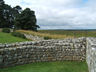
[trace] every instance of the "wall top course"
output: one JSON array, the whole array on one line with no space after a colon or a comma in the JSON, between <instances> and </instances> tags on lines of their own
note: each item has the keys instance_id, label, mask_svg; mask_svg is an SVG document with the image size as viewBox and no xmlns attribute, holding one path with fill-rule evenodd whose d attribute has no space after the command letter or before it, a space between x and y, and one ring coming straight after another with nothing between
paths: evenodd
<instances>
[{"instance_id":1,"label":"wall top course","mask_svg":"<svg viewBox=\"0 0 96 72\"><path fill-rule=\"evenodd\" d=\"M61 39L53 40L55 39L49 40L45 40L37 41L33 41L19 42L13 43L7 44L9 43L1 44L0 45L0 49L5 48L15 47L22 46L30 45L35 46L47 46L60 45L66 45L70 43L80 43L81 42L82 44L83 39L85 42L86 38L84 37L80 37L82 38L69 39Z\"/></svg>"}]
</instances>

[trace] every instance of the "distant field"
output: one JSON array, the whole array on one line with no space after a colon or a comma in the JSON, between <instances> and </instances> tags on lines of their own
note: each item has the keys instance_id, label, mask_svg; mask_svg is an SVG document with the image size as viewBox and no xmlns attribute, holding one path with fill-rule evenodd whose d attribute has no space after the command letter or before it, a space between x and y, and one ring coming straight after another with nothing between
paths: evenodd
<instances>
[{"instance_id":1,"label":"distant field","mask_svg":"<svg viewBox=\"0 0 96 72\"><path fill-rule=\"evenodd\" d=\"M17 42L28 41L26 39L22 39L22 38L15 37L10 34L0 32L0 43L10 43Z\"/></svg>"},{"instance_id":2,"label":"distant field","mask_svg":"<svg viewBox=\"0 0 96 72\"><path fill-rule=\"evenodd\" d=\"M56 34L48 33L47 31L40 33L42 32L37 32L25 30L20 30L16 31L19 32L29 34L36 36L44 37L48 37L54 39L59 39L68 38L72 38L74 37L69 35L69 36L62 34L63 35L59 34L54 33Z\"/></svg>"},{"instance_id":3,"label":"distant field","mask_svg":"<svg viewBox=\"0 0 96 72\"><path fill-rule=\"evenodd\" d=\"M68 30L70 31L66 30L39 30L40 33L48 33L54 35L54 34L63 35L75 37L83 37L81 36L86 37L96 37L96 31L95 30L93 31L86 31L88 30L84 31L81 31L77 30L79 31L73 30L75 31Z\"/></svg>"},{"instance_id":4,"label":"distant field","mask_svg":"<svg viewBox=\"0 0 96 72\"><path fill-rule=\"evenodd\" d=\"M75 31L68 30L70 31L64 30L40 30L37 32L30 31L24 30L19 30L18 32L29 34L30 34L42 37L49 37L53 39L57 39L70 38L84 37L96 37L96 31L79 31L73 30Z\"/></svg>"},{"instance_id":5,"label":"distant field","mask_svg":"<svg viewBox=\"0 0 96 72\"><path fill-rule=\"evenodd\" d=\"M27 64L19 66L6 68L4 69L0 69L0 72L88 72L88 68L86 62L81 62L71 61L73 62L69 61L63 61L59 62L43 62L37 63Z\"/></svg>"}]
</instances>

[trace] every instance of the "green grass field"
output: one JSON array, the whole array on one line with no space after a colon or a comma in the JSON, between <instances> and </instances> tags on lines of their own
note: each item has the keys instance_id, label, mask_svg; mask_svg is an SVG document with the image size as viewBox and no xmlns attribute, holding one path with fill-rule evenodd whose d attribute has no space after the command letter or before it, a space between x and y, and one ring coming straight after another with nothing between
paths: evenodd
<instances>
[{"instance_id":1,"label":"green grass field","mask_svg":"<svg viewBox=\"0 0 96 72\"><path fill-rule=\"evenodd\" d=\"M54 34L63 35L71 36L76 37L83 37L81 36L86 37L96 37L96 31L95 30L93 31L82 31L78 30L80 31L77 31L73 30L75 31L69 30L70 31L66 30L39 30L40 33L48 33L54 35Z\"/></svg>"},{"instance_id":2,"label":"green grass field","mask_svg":"<svg viewBox=\"0 0 96 72\"><path fill-rule=\"evenodd\" d=\"M28 41L27 39L24 39L17 37L12 36L11 34L5 33L0 32L0 43L10 43L17 42Z\"/></svg>"},{"instance_id":3,"label":"green grass field","mask_svg":"<svg viewBox=\"0 0 96 72\"><path fill-rule=\"evenodd\" d=\"M43 62L37 63L27 64L19 66L6 68L2 69L0 69L0 72L88 72L87 64L84 62L78 62L72 61L74 62L68 61L63 61L59 62Z\"/></svg>"}]
</instances>

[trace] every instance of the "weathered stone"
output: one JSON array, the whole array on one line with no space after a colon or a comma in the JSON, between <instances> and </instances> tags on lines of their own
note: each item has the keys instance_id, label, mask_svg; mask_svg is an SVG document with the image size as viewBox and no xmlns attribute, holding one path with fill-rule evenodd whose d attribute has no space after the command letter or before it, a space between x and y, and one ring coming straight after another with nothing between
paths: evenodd
<instances>
[{"instance_id":1,"label":"weathered stone","mask_svg":"<svg viewBox=\"0 0 96 72\"><path fill-rule=\"evenodd\" d=\"M56 61L69 60L73 60L84 61L86 57L85 58L86 54L86 46L85 42L86 42L85 38L77 38L75 39L65 39L59 40L61 39L53 40L48 40L34 41L24 42L8 44L0 44L1 46L0 50L1 62L3 65L4 66L0 65L0 67L2 67L13 66L23 64L34 62L49 61ZM2 59L3 57L3 61L2 63Z\"/></svg>"},{"instance_id":2,"label":"weathered stone","mask_svg":"<svg viewBox=\"0 0 96 72\"><path fill-rule=\"evenodd\" d=\"M89 68L89 72L96 72L96 38L87 38L87 42L86 40L87 44L86 49L86 60Z\"/></svg>"},{"instance_id":3,"label":"weathered stone","mask_svg":"<svg viewBox=\"0 0 96 72\"><path fill-rule=\"evenodd\" d=\"M0 56L0 66L2 64L3 60L3 56L1 54Z\"/></svg>"}]
</instances>

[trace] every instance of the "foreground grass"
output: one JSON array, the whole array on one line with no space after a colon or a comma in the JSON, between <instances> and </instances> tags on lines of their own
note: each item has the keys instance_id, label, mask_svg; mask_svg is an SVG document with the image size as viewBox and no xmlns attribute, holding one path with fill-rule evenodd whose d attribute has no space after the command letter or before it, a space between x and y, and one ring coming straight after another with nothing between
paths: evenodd
<instances>
[{"instance_id":1,"label":"foreground grass","mask_svg":"<svg viewBox=\"0 0 96 72\"><path fill-rule=\"evenodd\" d=\"M0 72L88 72L88 70L86 62L77 62L73 61L75 62L67 61L64 61L60 62L46 62L36 63L28 64L20 66L13 67L2 69L0 69Z\"/></svg>"},{"instance_id":2,"label":"foreground grass","mask_svg":"<svg viewBox=\"0 0 96 72\"><path fill-rule=\"evenodd\" d=\"M0 32L0 43L9 43L18 42L27 41L27 39L24 39L12 36L11 34L5 33Z\"/></svg>"}]
</instances>

